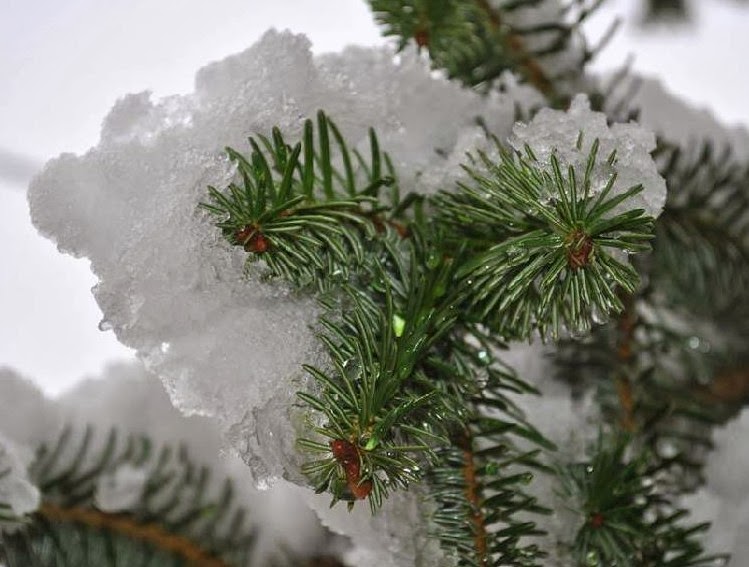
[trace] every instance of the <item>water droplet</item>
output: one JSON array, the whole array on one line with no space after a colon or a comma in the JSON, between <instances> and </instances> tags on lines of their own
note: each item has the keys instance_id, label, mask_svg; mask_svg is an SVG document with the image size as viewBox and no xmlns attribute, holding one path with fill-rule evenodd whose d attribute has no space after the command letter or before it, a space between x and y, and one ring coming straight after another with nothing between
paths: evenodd
<instances>
[{"instance_id":1,"label":"water droplet","mask_svg":"<svg viewBox=\"0 0 749 567\"><path fill-rule=\"evenodd\" d=\"M168 352L169 352L171 346L170 343L166 342L162 342L160 346L160 351L165 354Z\"/></svg>"},{"instance_id":2,"label":"water droplet","mask_svg":"<svg viewBox=\"0 0 749 567\"><path fill-rule=\"evenodd\" d=\"M671 459L677 455L679 451L675 444L672 441L660 439L657 443L656 449L659 456L666 459Z\"/></svg>"},{"instance_id":3,"label":"water droplet","mask_svg":"<svg viewBox=\"0 0 749 567\"><path fill-rule=\"evenodd\" d=\"M392 323L395 336L399 338L402 336L405 328L406 321L402 317L397 314L394 314Z\"/></svg>"},{"instance_id":4,"label":"water droplet","mask_svg":"<svg viewBox=\"0 0 749 567\"><path fill-rule=\"evenodd\" d=\"M593 308L591 315L593 322L600 325L606 323L607 319L606 315L602 313L601 312L598 308Z\"/></svg>"},{"instance_id":5,"label":"water droplet","mask_svg":"<svg viewBox=\"0 0 749 567\"><path fill-rule=\"evenodd\" d=\"M594 470L593 466L589 465L587 466L586 466L585 470L587 474L591 474L595 471Z\"/></svg>"},{"instance_id":6,"label":"water droplet","mask_svg":"<svg viewBox=\"0 0 749 567\"><path fill-rule=\"evenodd\" d=\"M480 350L477 355L479 360L481 364L485 365L485 366L490 364L491 362L491 356L488 351L484 350Z\"/></svg>"},{"instance_id":7,"label":"water droplet","mask_svg":"<svg viewBox=\"0 0 749 567\"><path fill-rule=\"evenodd\" d=\"M597 567L600 563L600 558L598 552L594 550L591 550L586 553L585 562L586 566L591 567Z\"/></svg>"},{"instance_id":8,"label":"water droplet","mask_svg":"<svg viewBox=\"0 0 749 567\"><path fill-rule=\"evenodd\" d=\"M693 336L688 339L688 346L692 349L697 351L700 347L702 342L700 338L696 336Z\"/></svg>"}]
</instances>

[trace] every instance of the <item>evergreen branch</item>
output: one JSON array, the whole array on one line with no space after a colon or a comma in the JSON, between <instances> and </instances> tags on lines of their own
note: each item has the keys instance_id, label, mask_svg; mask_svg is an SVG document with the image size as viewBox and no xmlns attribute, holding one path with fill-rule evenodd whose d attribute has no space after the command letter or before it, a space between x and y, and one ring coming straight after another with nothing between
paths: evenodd
<instances>
[{"instance_id":1,"label":"evergreen branch","mask_svg":"<svg viewBox=\"0 0 749 567\"><path fill-rule=\"evenodd\" d=\"M515 391L534 392L531 388L520 380L492 354L501 345L478 330L452 337L450 355L435 356L428 361L427 370L431 379L444 386L446 400L458 400L452 408L457 417L450 435L451 445L437 450L437 463L429 473L428 478L437 506L433 521L435 525L434 534L445 548L458 555L459 565L477 566L502 565L535 566L544 555L530 539L542 534L528 515L550 513L525 492L525 486L531 482L534 470L543 471L538 449L521 450L517 441L530 441L535 447L554 448L537 431L527 424L507 394Z\"/></svg>"},{"instance_id":2,"label":"evergreen branch","mask_svg":"<svg viewBox=\"0 0 749 567\"><path fill-rule=\"evenodd\" d=\"M115 533L131 540L141 541L150 546L178 557L192 565L203 567L228 567L227 563L206 553L192 541L184 537L175 535L165 530L158 524L142 524L133 518L122 515L111 514L88 508L65 508L46 503L39 509L38 514L44 521L52 523L75 523L90 529Z\"/></svg>"},{"instance_id":3,"label":"evergreen branch","mask_svg":"<svg viewBox=\"0 0 749 567\"><path fill-rule=\"evenodd\" d=\"M616 347L616 354L621 368L628 368L634 355L633 348L634 335L637 323L637 319L632 298L626 298L625 303L625 308L618 321L618 343ZM634 414L634 397L633 386L627 372L621 371L616 378L616 386L621 408L621 414L620 423L623 430L627 432L633 432L637 426Z\"/></svg>"},{"instance_id":4,"label":"evergreen branch","mask_svg":"<svg viewBox=\"0 0 749 567\"><path fill-rule=\"evenodd\" d=\"M368 498L373 512L394 487L404 488L420 478L423 465L410 454L417 452L431 454L431 446L442 439L438 425L423 422L438 402L438 392L432 387L418 392L415 386L427 384L427 379L419 369L419 364L436 342L451 328L455 303L446 289L452 272L449 261L425 269L414 254L411 259L409 272L396 272L407 277L405 281L397 281L396 273L387 275L381 264L374 268L382 277L384 310L372 295L347 287L343 305L328 304L331 313L321 321L327 332L321 338L331 356L334 372L327 372L311 367L304 367L322 388L318 395L299 393L300 398L326 417L326 423L313 430L331 441L324 443L311 439L300 439L300 446L322 457L306 464L302 470L310 476L319 491L330 490L335 500L347 500L351 507L356 499Z\"/></svg>"},{"instance_id":5,"label":"evergreen branch","mask_svg":"<svg viewBox=\"0 0 749 567\"><path fill-rule=\"evenodd\" d=\"M574 6L577 10L568 23L564 21L570 10L561 9L556 20L524 28L515 24L516 14L527 13L539 9L538 0L509 0L496 5L484 0L369 0L375 19L382 25L384 35L398 37L399 49L403 49L413 39L419 48L428 51L434 67L445 70L450 78L455 78L469 86L481 86L486 88L506 70L514 71L548 98L552 104L563 104L564 100L555 76L550 75L544 60L567 49L579 34L580 26L599 5L601 1L579 2ZM580 63L580 67L593 55L588 52ZM538 44L530 49L529 44Z\"/></svg>"},{"instance_id":6,"label":"evergreen branch","mask_svg":"<svg viewBox=\"0 0 749 567\"><path fill-rule=\"evenodd\" d=\"M469 308L476 318L507 338L526 338L537 328L541 334L557 337L563 328L575 333L586 333L594 320L624 309L614 289L617 285L630 294L637 289L639 278L635 269L619 260L621 253L634 253L648 250L652 220L640 209L617 213L628 199L641 191L639 185L619 195L609 196L617 177L612 176L599 194L593 192L591 176L597 158L598 144L594 142L582 180L572 167L563 172L554 154L548 169L541 166L527 147L527 157L510 154L500 148L501 158L497 164L483 154L479 154L485 173L471 167L466 168L474 180L471 185L462 184L457 193L441 193L435 202L443 222L452 228L456 239L466 239L475 256L463 265L458 274L469 298ZM608 159L611 164L617 158L612 154Z\"/></svg>"},{"instance_id":7,"label":"evergreen branch","mask_svg":"<svg viewBox=\"0 0 749 567\"><path fill-rule=\"evenodd\" d=\"M88 427L80 442L73 444L71 428L65 428L54 446L41 446L29 470L29 477L42 493L42 506L28 519L28 523L14 533L5 535L0 546L0 557L11 567L25 567L29 565L56 565L65 557L65 564L80 566L90 565L100 567L119 564L235 566L249 566L256 539L256 528L246 525L246 511L235 503L231 482L226 480L217 496L208 496L213 492L209 468L194 465L184 447L177 450L167 445L156 452L146 437L127 436L122 442L113 429L105 441L97 444L93 430ZM123 466L142 473L142 487L133 489L129 501L115 511L104 510L98 504L97 491L103 482Z\"/></svg>"},{"instance_id":8,"label":"evergreen branch","mask_svg":"<svg viewBox=\"0 0 749 567\"><path fill-rule=\"evenodd\" d=\"M593 450L589 461L569 464L558 469L558 475L563 484L561 494L582 519L572 549L576 562L582 565L620 565L624 567L709 567L728 558L723 555L705 555L698 536L707 529L708 524L684 525L683 521L687 514L685 510L673 509L671 499L658 491L655 479L662 465L653 466L647 452L627 456L633 449L627 436L608 438L601 436Z\"/></svg>"},{"instance_id":9,"label":"evergreen branch","mask_svg":"<svg viewBox=\"0 0 749 567\"><path fill-rule=\"evenodd\" d=\"M701 470L706 451L711 448L711 427L723 422L736 413L737 401L712 398L713 403L705 404L714 376L720 376L727 360L719 349L692 334L685 335L682 329L689 328L694 332L694 324L670 321L647 306L633 302L620 321L596 328L589 339L582 341L562 341L556 358L559 374L579 390L592 386L596 387L604 418L608 423L633 433L638 443L649 448L672 473L660 476L662 481L670 483L672 491L679 493L693 489L702 482Z\"/></svg>"},{"instance_id":10,"label":"evergreen branch","mask_svg":"<svg viewBox=\"0 0 749 567\"><path fill-rule=\"evenodd\" d=\"M643 267L650 272L661 301L676 307L680 306L710 317L721 316L736 319L744 320L742 306L746 304L745 290L749 287L749 217L745 214L749 203L749 164L736 162L728 150L718 153L711 144L705 142L700 149L685 151L672 147L662 146L659 157L661 171L667 182L668 190L666 205L655 226L656 237L653 244L653 253Z\"/></svg>"},{"instance_id":11,"label":"evergreen branch","mask_svg":"<svg viewBox=\"0 0 749 567\"><path fill-rule=\"evenodd\" d=\"M263 258L271 276L282 277L299 287L311 285L327 286L344 281L363 261L365 242L389 226L406 236L408 228L384 207L376 204L381 187L391 186L391 207L397 208L399 216L405 214L389 157L381 152L374 131L370 131L371 158L369 162L356 151L351 151L335 125L322 111L317 114L317 142L312 120L305 121L303 139L293 147L287 144L279 130L274 128L271 140L263 136L248 139L252 150L248 158L228 147L226 152L237 165L242 184L230 183L225 193L209 186L210 203L200 205L219 220L216 224L231 243L243 247L249 253L248 262ZM337 157L343 163L342 167L335 167L332 160ZM359 164L358 171L352 165L356 159Z\"/></svg>"}]
</instances>

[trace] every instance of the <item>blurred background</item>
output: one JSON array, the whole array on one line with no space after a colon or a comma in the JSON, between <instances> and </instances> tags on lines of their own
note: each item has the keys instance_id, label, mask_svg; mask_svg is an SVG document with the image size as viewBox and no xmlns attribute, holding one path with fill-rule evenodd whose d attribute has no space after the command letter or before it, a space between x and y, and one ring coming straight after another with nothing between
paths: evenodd
<instances>
[{"instance_id":1,"label":"blurred background","mask_svg":"<svg viewBox=\"0 0 749 567\"><path fill-rule=\"evenodd\" d=\"M89 291L96 282L86 261L59 254L52 243L36 233L29 220L25 192L29 180L47 159L65 152L82 153L97 142L101 121L116 100L127 93L149 90L157 97L192 91L194 73L205 64L249 47L269 26L307 34L316 53L339 50L347 44L376 45L383 43L364 0L138 0L36 0L0 0L0 266L0 366L11 366L37 383L48 395L60 394L84 377L98 374L107 362L132 358L133 353L118 343L112 333L98 330L101 314ZM618 33L592 66L595 71L614 71L632 54L634 71L661 78L667 87L693 105L711 109L726 125L749 124L749 6L739 0L608 0L585 27L593 44L618 16L624 20Z\"/></svg>"}]
</instances>

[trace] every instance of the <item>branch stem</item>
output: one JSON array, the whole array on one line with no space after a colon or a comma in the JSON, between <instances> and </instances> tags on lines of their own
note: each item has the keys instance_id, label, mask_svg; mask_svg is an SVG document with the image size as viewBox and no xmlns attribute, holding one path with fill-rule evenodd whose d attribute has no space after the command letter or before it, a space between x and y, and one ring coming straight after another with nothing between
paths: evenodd
<instances>
[{"instance_id":1,"label":"branch stem","mask_svg":"<svg viewBox=\"0 0 749 567\"><path fill-rule=\"evenodd\" d=\"M625 308L619 320L619 341L617 347L617 355L621 368L616 380L616 386L621 408L620 425L625 431L632 432L636 430L636 422L634 416L634 395L632 383L626 372L626 368L634 357L633 348L634 335L637 319L632 298L627 298L625 302Z\"/></svg>"},{"instance_id":2,"label":"branch stem","mask_svg":"<svg viewBox=\"0 0 749 567\"><path fill-rule=\"evenodd\" d=\"M516 57L520 64L520 70L528 81L540 92L550 100L556 99L557 95L556 91L552 82L546 74L539 61L532 56L526 49L525 44L521 36L516 33L509 32L502 34L505 45L510 52ZM493 29L499 32L503 24L499 14L489 3L488 0L475 0L476 4L488 17Z\"/></svg>"},{"instance_id":3,"label":"branch stem","mask_svg":"<svg viewBox=\"0 0 749 567\"><path fill-rule=\"evenodd\" d=\"M140 524L132 517L127 515L107 513L92 509L75 507L67 508L44 502L38 512L42 517L53 522L74 523L123 535L129 538L145 542L160 550L169 552L182 558L190 565L196 567L228 567L227 563L210 555L198 547L195 543L184 537L170 533L157 524Z\"/></svg>"},{"instance_id":4,"label":"branch stem","mask_svg":"<svg viewBox=\"0 0 749 567\"><path fill-rule=\"evenodd\" d=\"M486 522L481 508L480 495L476 471L475 456L473 450L471 433L467 430L460 436L458 444L463 454L463 474L465 482L465 495L471 510L471 520L473 524L474 538L474 544L476 552L477 565L488 567L489 563L487 544Z\"/></svg>"}]
</instances>

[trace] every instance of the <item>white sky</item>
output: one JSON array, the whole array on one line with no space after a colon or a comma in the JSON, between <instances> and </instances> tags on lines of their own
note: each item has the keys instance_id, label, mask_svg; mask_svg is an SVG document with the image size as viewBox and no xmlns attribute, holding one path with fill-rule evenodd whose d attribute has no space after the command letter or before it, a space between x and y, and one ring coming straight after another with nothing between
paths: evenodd
<instances>
[{"instance_id":1,"label":"white sky","mask_svg":"<svg viewBox=\"0 0 749 567\"><path fill-rule=\"evenodd\" d=\"M20 172L64 151L82 152L97 142L100 122L116 99L126 93L152 89L157 96L191 91L194 72L202 65L248 47L271 25L308 34L316 52L336 50L349 43L371 44L383 43L362 0L73 0L0 0L0 257L0 364L15 367L51 393L59 392L84 375L97 372L107 360L132 354L116 342L111 332L102 333L96 328L101 315L89 291L95 282L86 262L58 254L53 244L37 235L29 221ZM725 122L749 124L749 9L739 9L729 0L697 0L698 26L674 33L641 31L626 24L595 66L600 69L612 69L634 52L636 70L661 76L669 88L701 106L712 107ZM589 26L590 37L597 38L616 13L634 18L634 0L611 0Z\"/></svg>"}]
</instances>

